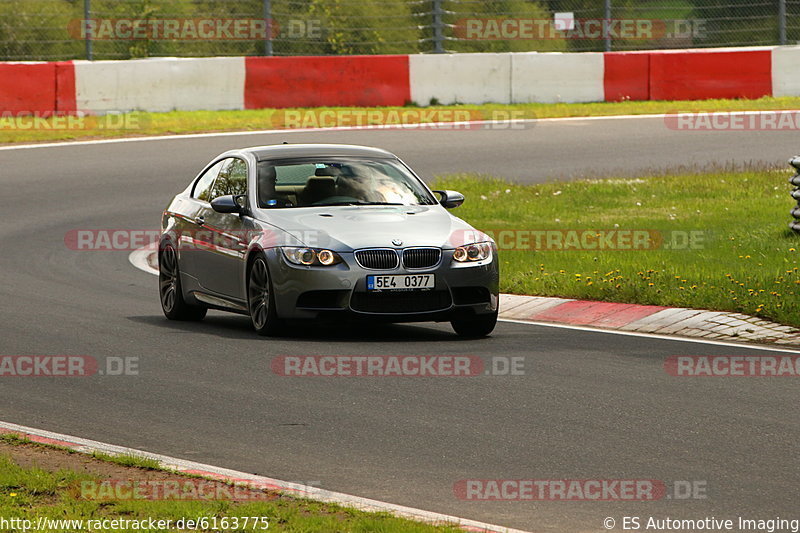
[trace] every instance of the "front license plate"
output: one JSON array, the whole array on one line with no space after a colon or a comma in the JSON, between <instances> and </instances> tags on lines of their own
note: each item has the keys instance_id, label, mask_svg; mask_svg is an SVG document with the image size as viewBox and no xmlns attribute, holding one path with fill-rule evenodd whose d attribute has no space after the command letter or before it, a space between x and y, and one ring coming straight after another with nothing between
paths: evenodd
<instances>
[{"instance_id":1,"label":"front license plate","mask_svg":"<svg viewBox=\"0 0 800 533\"><path fill-rule=\"evenodd\" d=\"M435 276L432 274L421 274L419 275L387 275L383 276L377 275L373 275L367 276L367 289L370 291L395 290L427 290L435 288Z\"/></svg>"}]
</instances>

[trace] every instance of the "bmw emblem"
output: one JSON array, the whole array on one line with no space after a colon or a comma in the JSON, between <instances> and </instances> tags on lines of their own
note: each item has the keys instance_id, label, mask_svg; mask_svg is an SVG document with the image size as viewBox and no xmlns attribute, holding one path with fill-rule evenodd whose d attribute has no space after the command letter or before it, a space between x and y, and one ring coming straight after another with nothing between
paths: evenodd
<instances>
[{"instance_id":1,"label":"bmw emblem","mask_svg":"<svg viewBox=\"0 0 800 533\"><path fill-rule=\"evenodd\" d=\"M404 242L400 239L393 239L392 242L393 245L397 246L401 246L403 243Z\"/></svg>"}]
</instances>

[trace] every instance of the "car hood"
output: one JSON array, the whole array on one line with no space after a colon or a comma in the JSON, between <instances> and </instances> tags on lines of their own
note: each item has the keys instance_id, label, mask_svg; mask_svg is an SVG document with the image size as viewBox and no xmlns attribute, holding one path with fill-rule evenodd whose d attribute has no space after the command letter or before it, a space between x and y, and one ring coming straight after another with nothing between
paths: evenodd
<instances>
[{"instance_id":1,"label":"car hood","mask_svg":"<svg viewBox=\"0 0 800 533\"><path fill-rule=\"evenodd\" d=\"M470 225L447 212L442 206L340 206L260 210L258 218L276 229L280 229L294 236L293 244L344 251L361 248L430 246L448 248L463 244L465 234L469 236L474 230Z\"/></svg>"}]
</instances>

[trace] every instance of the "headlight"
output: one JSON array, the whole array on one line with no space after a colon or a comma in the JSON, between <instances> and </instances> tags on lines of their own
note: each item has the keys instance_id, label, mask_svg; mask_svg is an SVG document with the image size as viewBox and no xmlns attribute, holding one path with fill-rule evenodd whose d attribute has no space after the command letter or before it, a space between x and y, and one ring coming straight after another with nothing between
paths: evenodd
<instances>
[{"instance_id":1,"label":"headlight","mask_svg":"<svg viewBox=\"0 0 800 533\"><path fill-rule=\"evenodd\" d=\"M319 249L292 247L283 247L281 249L285 257L289 262L297 265L314 266L331 266L342 262L341 257L333 251L325 249Z\"/></svg>"},{"instance_id":2,"label":"headlight","mask_svg":"<svg viewBox=\"0 0 800 533\"><path fill-rule=\"evenodd\" d=\"M453 260L457 262L473 262L482 261L490 258L492 253L492 248L491 243L487 242L479 243L457 247L454 251Z\"/></svg>"}]
</instances>

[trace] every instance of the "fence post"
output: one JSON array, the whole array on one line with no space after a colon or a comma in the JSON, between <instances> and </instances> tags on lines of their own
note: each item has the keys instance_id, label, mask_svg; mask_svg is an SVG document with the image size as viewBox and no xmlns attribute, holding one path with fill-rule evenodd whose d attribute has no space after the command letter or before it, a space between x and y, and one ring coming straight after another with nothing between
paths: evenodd
<instances>
[{"instance_id":1,"label":"fence post","mask_svg":"<svg viewBox=\"0 0 800 533\"><path fill-rule=\"evenodd\" d=\"M272 19L271 4L271 0L263 0L263 6L264 16L267 26L267 33L265 39L265 56L273 56L273 41L272 43L274 27Z\"/></svg>"},{"instance_id":2,"label":"fence post","mask_svg":"<svg viewBox=\"0 0 800 533\"><path fill-rule=\"evenodd\" d=\"M93 60L93 45L91 36L91 32L86 30L90 27L89 25L89 21L91 17L91 0L84 0L84 20L83 25L85 36L85 51L86 59L90 61Z\"/></svg>"},{"instance_id":3,"label":"fence post","mask_svg":"<svg viewBox=\"0 0 800 533\"><path fill-rule=\"evenodd\" d=\"M442 0L433 0L433 24L434 36L433 40L434 44L434 53L445 53L443 42L444 42L442 15L443 14L442 7Z\"/></svg>"},{"instance_id":4,"label":"fence post","mask_svg":"<svg viewBox=\"0 0 800 533\"><path fill-rule=\"evenodd\" d=\"M604 48L606 52L611 51L612 47L611 34L610 36L611 16L612 8L611 4L611 0L604 0L604 22L602 26L604 31Z\"/></svg>"},{"instance_id":5,"label":"fence post","mask_svg":"<svg viewBox=\"0 0 800 533\"><path fill-rule=\"evenodd\" d=\"M779 45L785 45L787 41L786 38L786 0L778 0L778 18L779 40Z\"/></svg>"}]
</instances>

